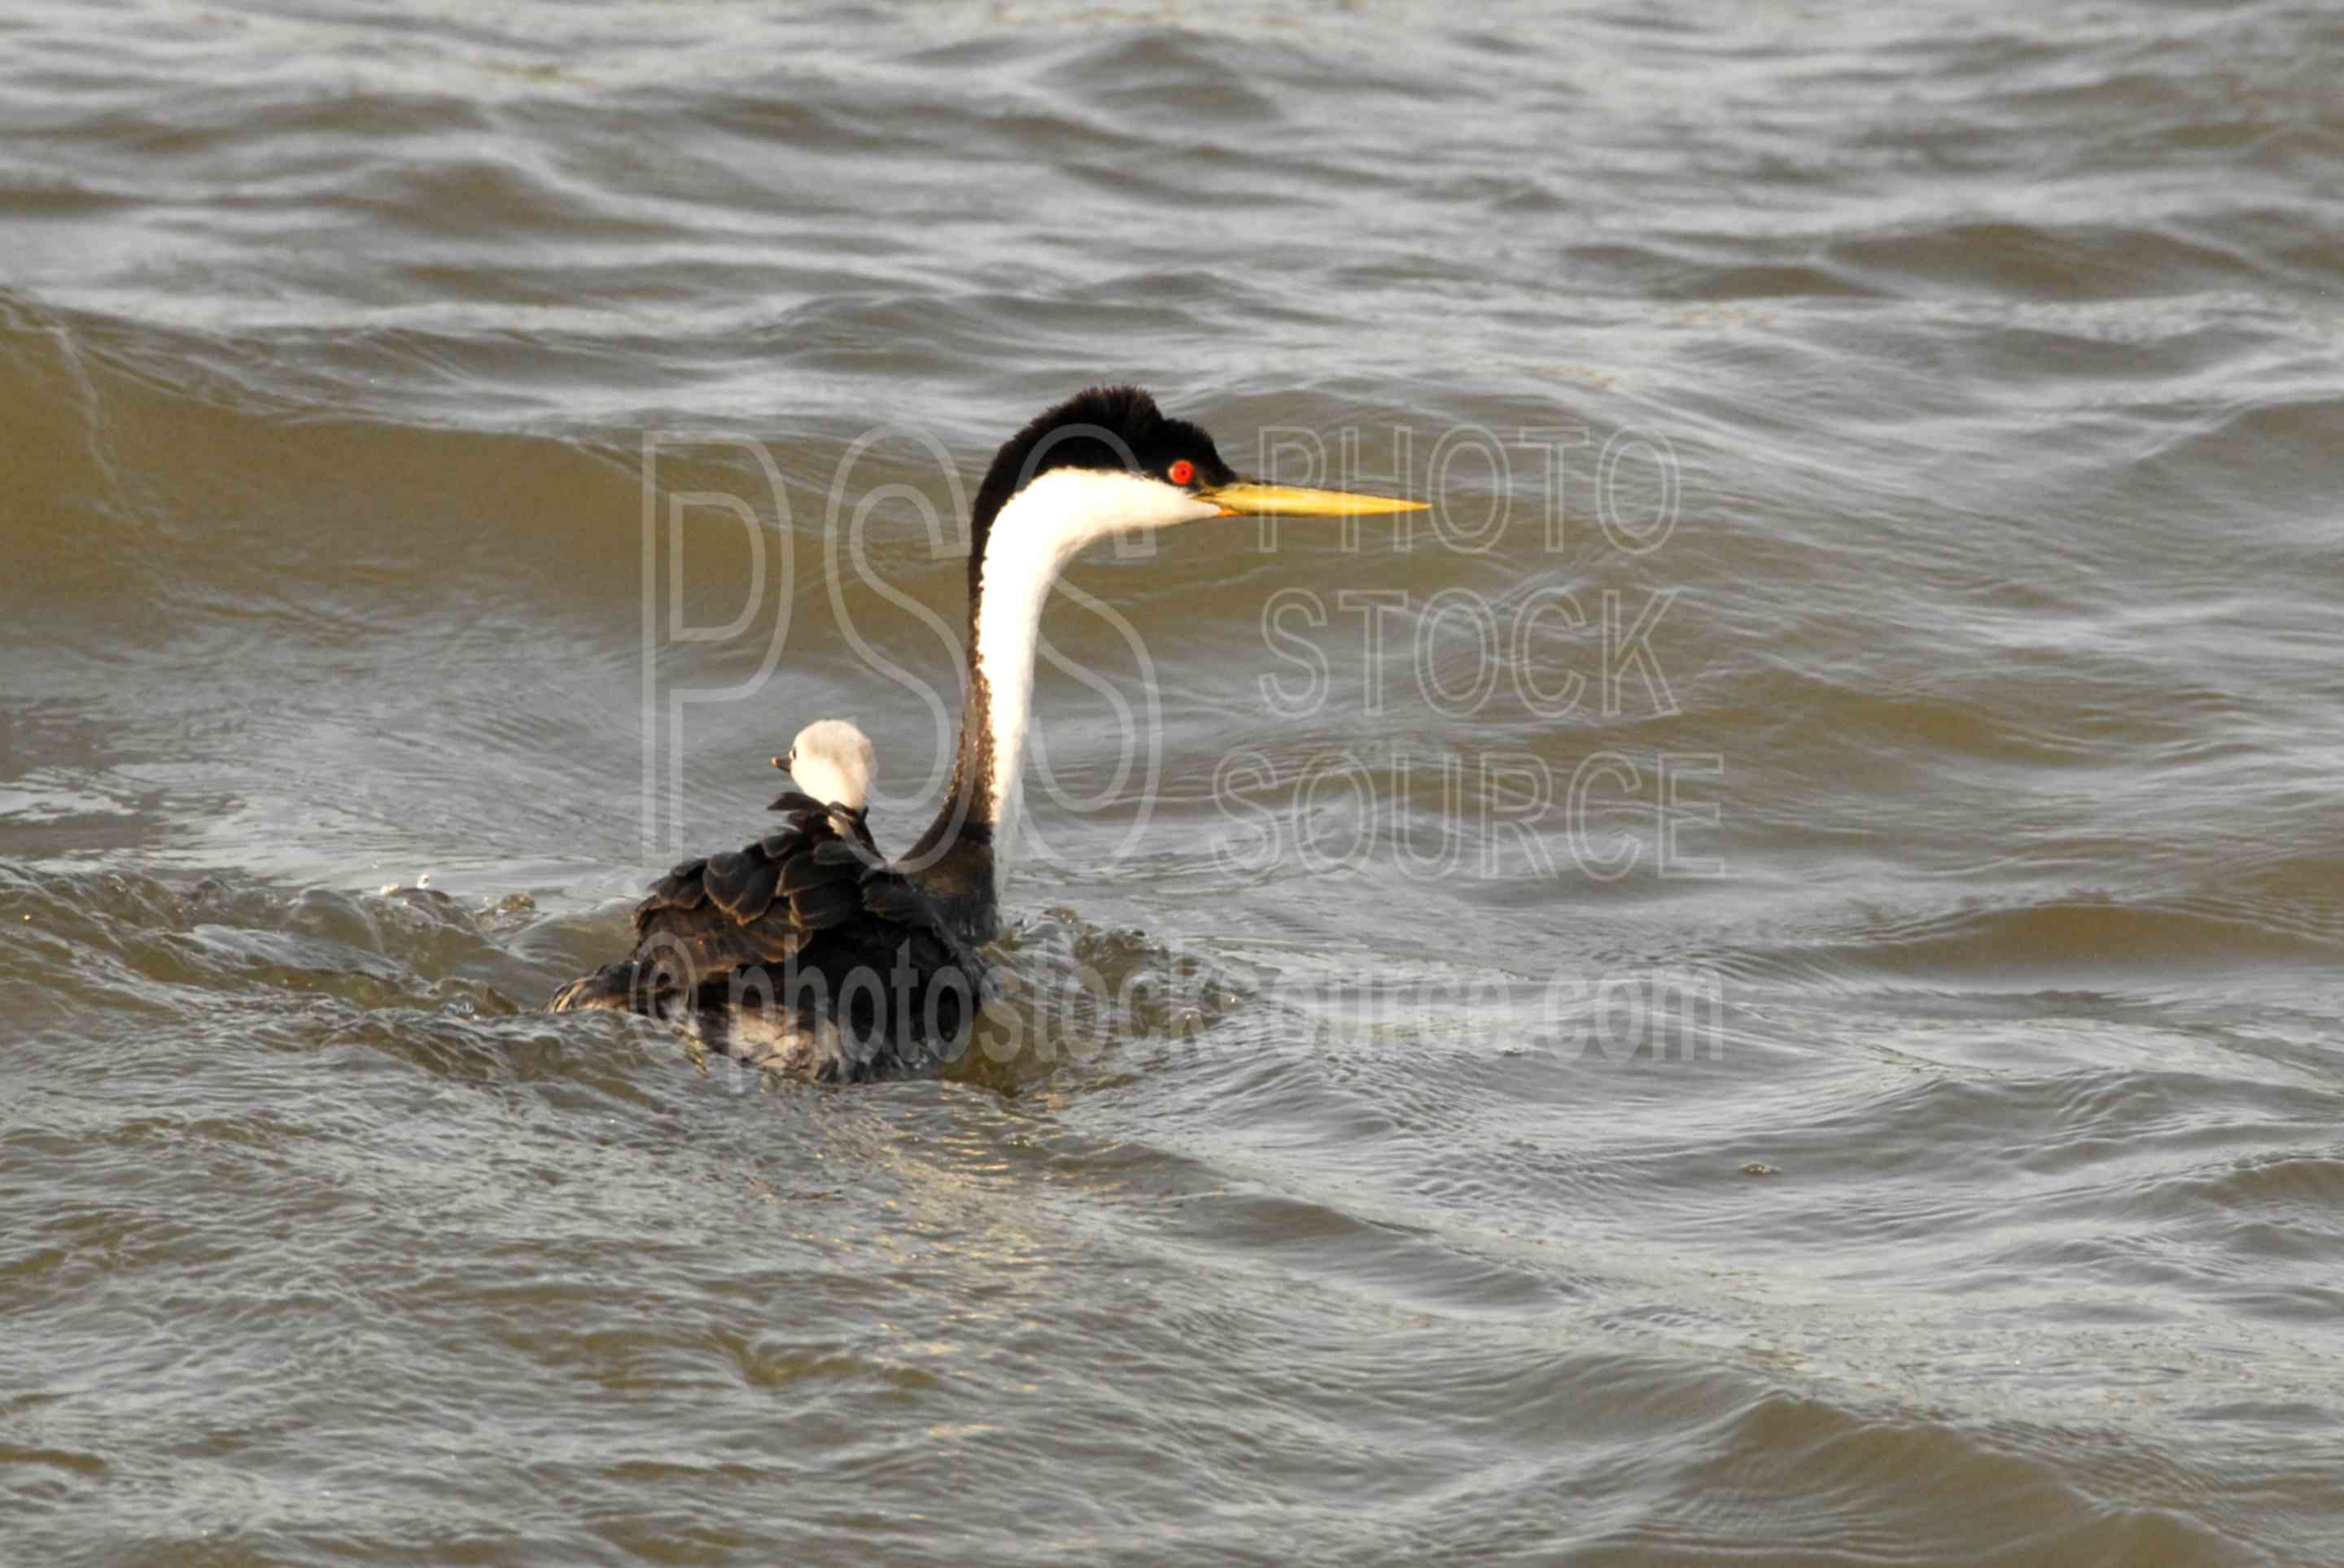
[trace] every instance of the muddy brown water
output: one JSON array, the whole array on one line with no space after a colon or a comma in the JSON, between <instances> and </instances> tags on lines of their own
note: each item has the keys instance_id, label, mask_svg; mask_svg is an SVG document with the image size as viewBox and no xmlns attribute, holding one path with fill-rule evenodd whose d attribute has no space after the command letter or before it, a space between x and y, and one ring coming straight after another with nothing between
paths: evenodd
<instances>
[{"instance_id":1,"label":"muddy brown water","mask_svg":"<svg viewBox=\"0 0 2344 1568\"><path fill-rule=\"evenodd\" d=\"M0 1552L12 1563L1343 1563L2313 1564L2344 1562L2344 763L2337 456L2344 261L2344 26L2322 5L1308 6L23 4L0 22ZM953 701L964 502L993 447L1036 408L1099 378L1139 379L1250 468L1435 498L1425 518L1200 527L1085 558L1051 614L1004 1014L945 1078L842 1091L758 1080L625 1020L543 1015L553 987L624 944L626 900L672 857L756 831L777 751L806 719L850 715L879 742L882 841L908 843L935 797Z\"/></svg>"}]
</instances>

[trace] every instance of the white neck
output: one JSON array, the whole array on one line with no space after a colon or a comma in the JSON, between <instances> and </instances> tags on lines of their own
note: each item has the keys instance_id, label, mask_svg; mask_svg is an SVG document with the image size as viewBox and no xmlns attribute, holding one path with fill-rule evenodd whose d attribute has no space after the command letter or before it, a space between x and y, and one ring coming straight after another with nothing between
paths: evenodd
<instances>
[{"instance_id":1,"label":"white neck","mask_svg":"<svg viewBox=\"0 0 2344 1568\"><path fill-rule=\"evenodd\" d=\"M1029 725L1040 618L1051 588L1066 565L1086 545L1121 530L1159 528L1218 515L1218 508L1158 480L1124 472L1065 467L1047 472L1029 484L1003 507L992 524L981 569L973 661L987 689L991 765L989 792L994 804L994 878L996 899L1005 886L1022 807L1022 767Z\"/></svg>"}]
</instances>

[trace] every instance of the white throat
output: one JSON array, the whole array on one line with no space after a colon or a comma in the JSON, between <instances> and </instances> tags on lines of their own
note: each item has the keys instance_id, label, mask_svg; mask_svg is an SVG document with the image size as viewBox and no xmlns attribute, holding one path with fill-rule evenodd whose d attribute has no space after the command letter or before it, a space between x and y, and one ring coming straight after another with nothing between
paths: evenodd
<instances>
[{"instance_id":1,"label":"white throat","mask_svg":"<svg viewBox=\"0 0 2344 1568\"><path fill-rule=\"evenodd\" d=\"M1160 480L1128 472L1067 468L1049 471L1028 484L1005 505L992 523L981 568L974 664L988 692L991 764L989 792L995 804L994 878L996 899L1006 885L1022 806L1022 766L1029 726L1040 617L1051 588L1066 565L1092 542L1120 531L1160 528L1217 516L1220 508Z\"/></svg>"}]
</instances>

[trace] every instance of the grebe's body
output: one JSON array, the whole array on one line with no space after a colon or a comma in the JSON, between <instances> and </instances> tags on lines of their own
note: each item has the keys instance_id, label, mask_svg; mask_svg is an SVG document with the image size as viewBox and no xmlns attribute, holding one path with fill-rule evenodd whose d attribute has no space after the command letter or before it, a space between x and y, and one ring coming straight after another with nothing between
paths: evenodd
<instances>
[{"instance_id":1,"label":"grebe's body","mask_svg":"<svg viewBox=\"0 0 2344 1568\"><path fill-rule=\"evenodd\" d=\"M880 856L867 824L868 795L876 770L874 749L860 729L844 720L822 720L801 730L786 758L773 759L799 785L773 801L780 826L737 851L684 860L660 880L633 912L637 945L631 956L570 983L552 1001L552 1010L622 1009L667 1019L726 1053L819 1081L858 1081L954 1053L965 1039L984 975L976 949L950 930L914 881Z\"/></svg>"},{"instance_id":2,"label":"grebe's body","mask_svg":"<svg viewBox=\"0 0 2344 1568\"><path fill-rule=\"evenodd\" d=\"M783 827L738 852L683 862L660 881L635 911L636 950L629 959L571 983L552 1001L555 1010L612 1006L681 1021L727 1051L821 1080L864 1080L953 1057L966 1041L983 990L982 947L995 936L1017 816L1041 610L1058 573L1089 543L1119 532L1265 512L1332 516L1420 509L1417 502L1244 481L1228 467L1203 429L1161 414L1146 392L1123 387L1086 392L1037 417L996 453L972 510L965 701L951 782L935 819L898 862L879 857L861 817L873 768L868 740L836 720L808 728L793 751L793 775L814 792L782 797Z\"/></svg>"}]
</instances>

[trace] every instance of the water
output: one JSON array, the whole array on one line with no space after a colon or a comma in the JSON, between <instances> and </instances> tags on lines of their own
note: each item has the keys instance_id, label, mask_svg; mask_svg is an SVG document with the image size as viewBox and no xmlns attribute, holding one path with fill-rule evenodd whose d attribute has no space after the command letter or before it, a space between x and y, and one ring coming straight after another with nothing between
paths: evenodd
<instances>
[{"instance_id":1,"label":"water","mask_svg":"<svg viewBox=\"0 0 2344 1568\"><path fill-rule=\"evenodd\" d=\"M1519 1561L1549 1563L2323 1563L2344 1560L2344 901L2334 452L2344 236L2342 25L2324 7L1292 8L93 5L28 0L0 29L0 1559L13 1563ZM779 782L765 762L807 719L854 716L880 745L882 843L908 843L935 792L961 612L957 497L1019 421L1081 384L1137 378L1254 467L1438 498L1429 523L1202 527L1085 560L1048 621L1030 847L1012 891L1011 1007L947 1078L840 1091L755 1079L629 1020L539 1012L554 986L623 948L627 900L675 851L739 843Z\"/></svg>"}]
</instances>

